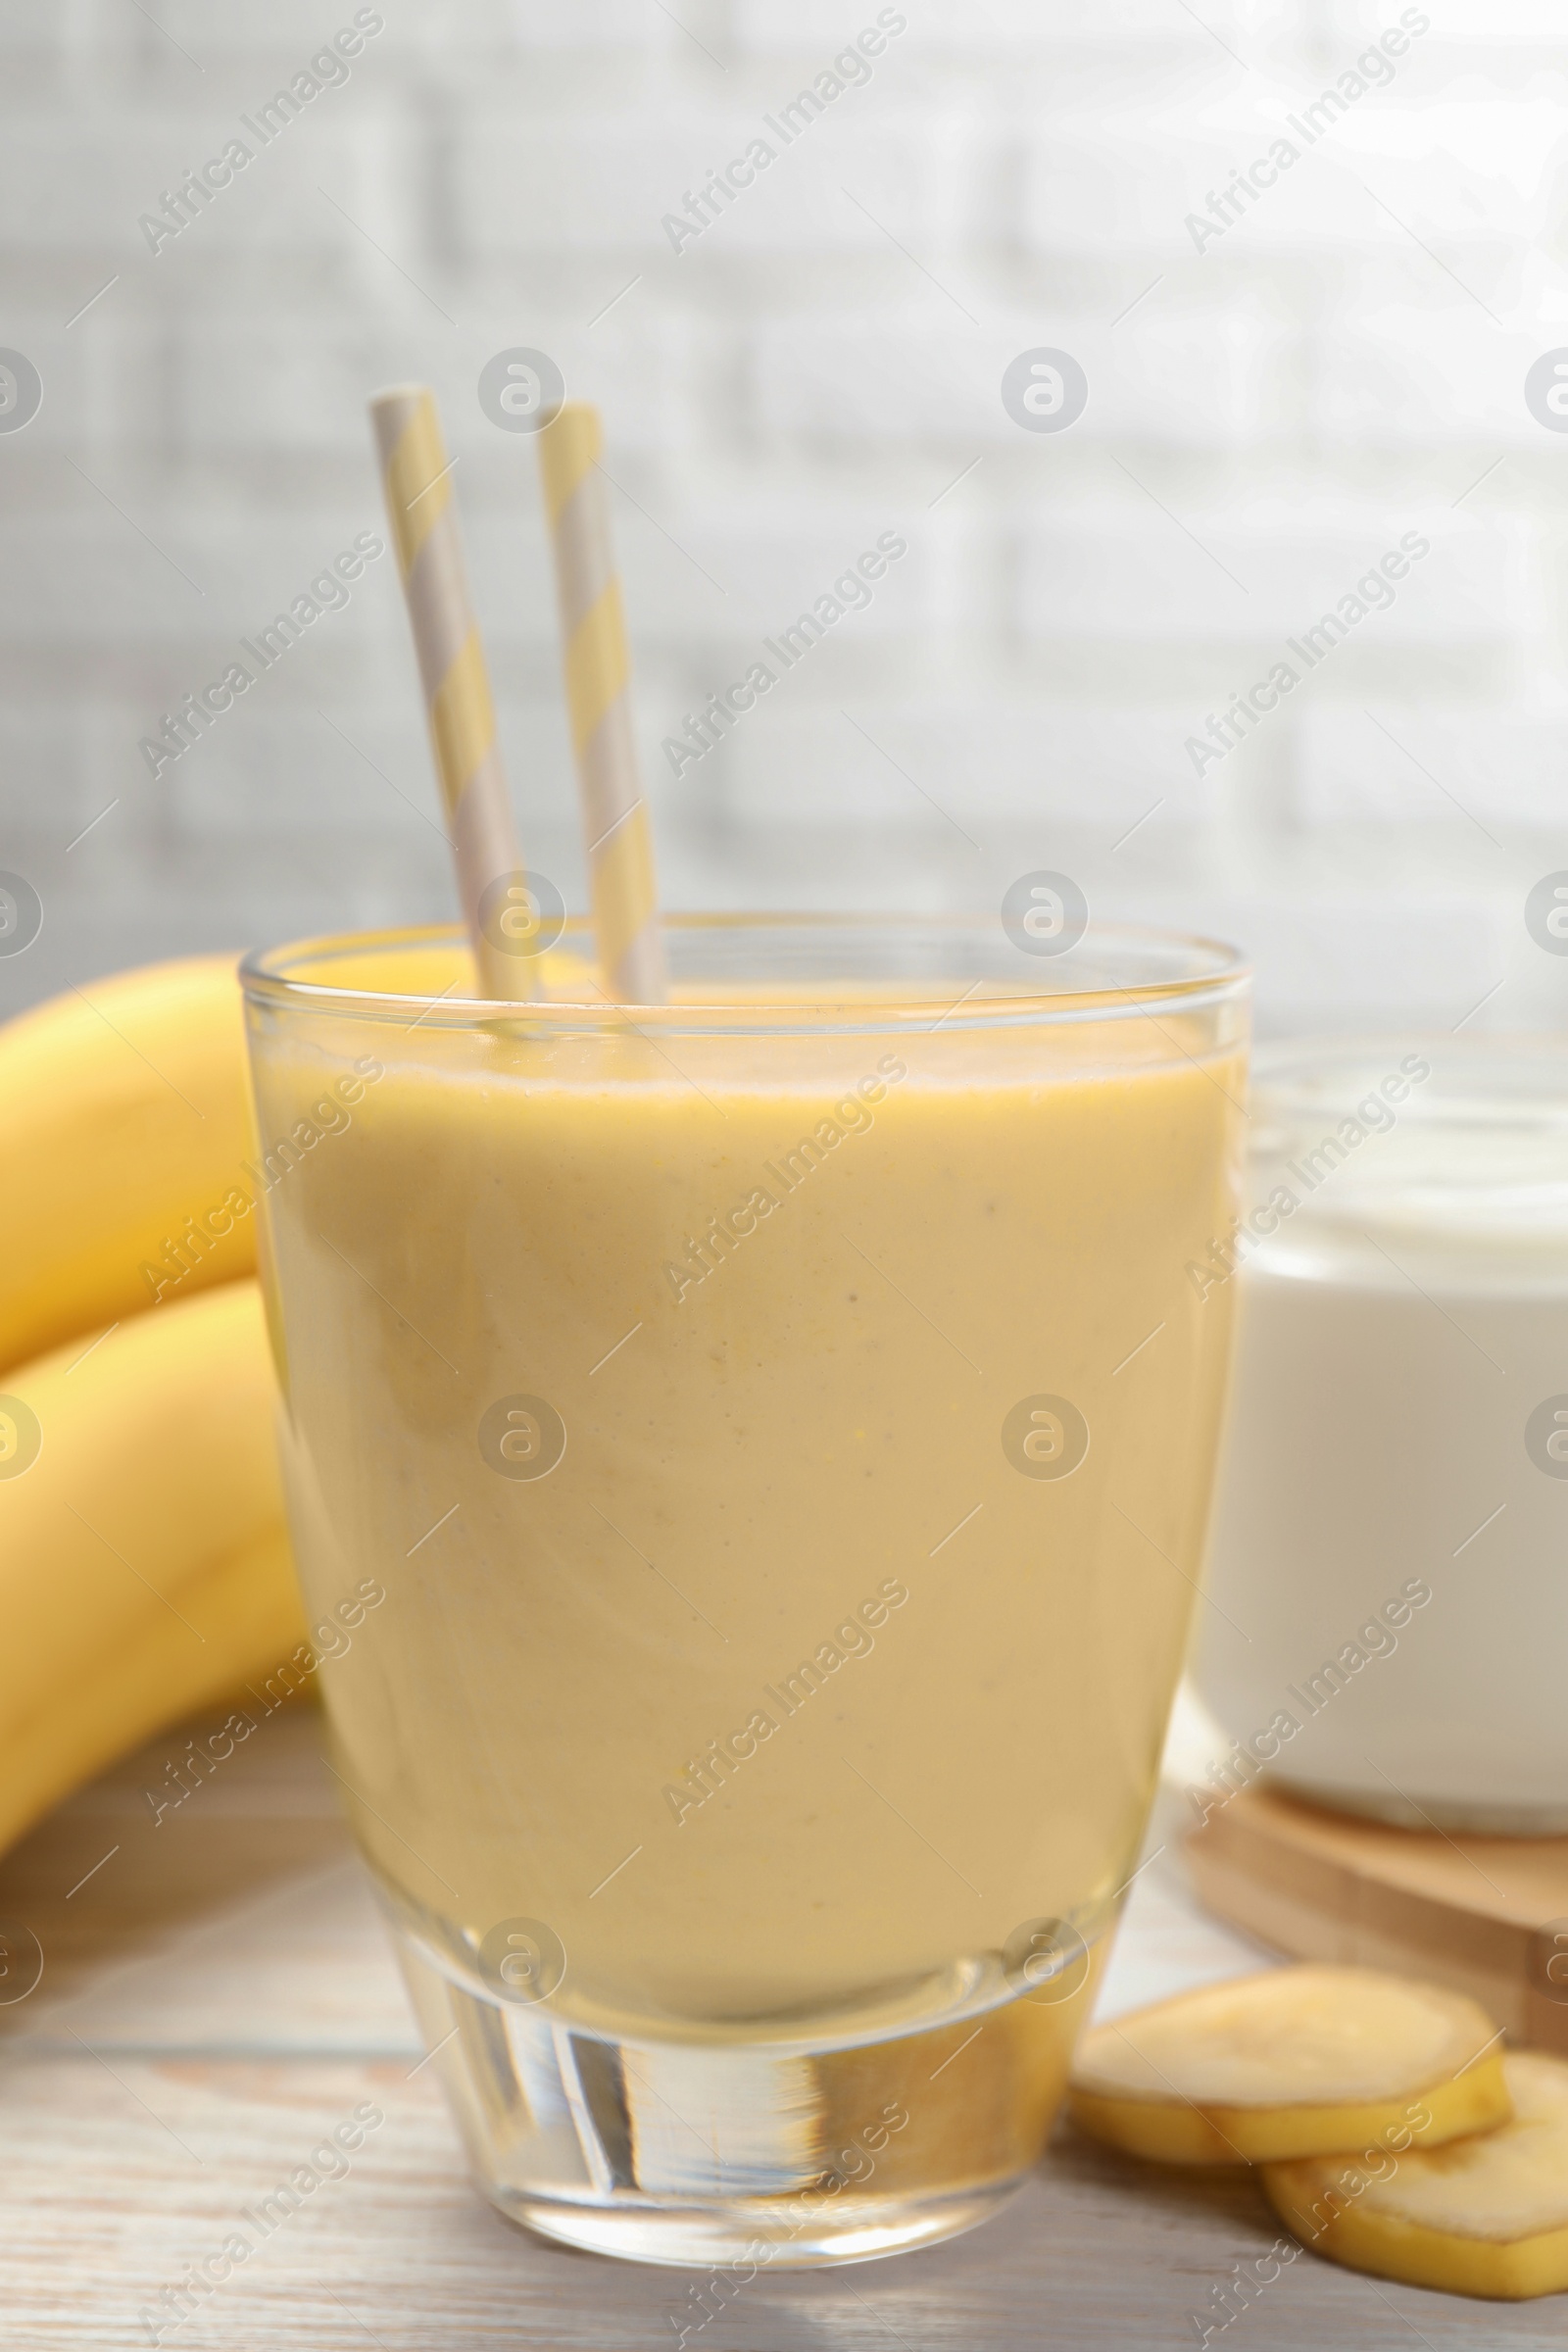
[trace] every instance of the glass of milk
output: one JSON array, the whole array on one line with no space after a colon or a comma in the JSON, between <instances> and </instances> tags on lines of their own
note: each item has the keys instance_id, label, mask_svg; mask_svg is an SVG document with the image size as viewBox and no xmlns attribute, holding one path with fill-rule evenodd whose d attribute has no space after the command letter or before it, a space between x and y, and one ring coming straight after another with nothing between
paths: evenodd
<instances>
[{"instance_id":1,"label":"glass of milk","mask_svg":"<svg viewBox=\"0 0 1568 2352\"><path fill-rule=\"evenodd\" d=\"M1240 1226L1186 1271L1207 1301L1240 1291L1240 1337L1207 1589L1195 1647L1196 1688L1235 1746L1216 1758L1198 1804L1205 1815L1261 1773L1307 1798L1402 1826L1514 1836L1568 1833L1568 1044L1547 1038L1440 1037L1299 1043L1260 1054L1251 1103L1250 1207Z\"/></svg>"}]
</instances>

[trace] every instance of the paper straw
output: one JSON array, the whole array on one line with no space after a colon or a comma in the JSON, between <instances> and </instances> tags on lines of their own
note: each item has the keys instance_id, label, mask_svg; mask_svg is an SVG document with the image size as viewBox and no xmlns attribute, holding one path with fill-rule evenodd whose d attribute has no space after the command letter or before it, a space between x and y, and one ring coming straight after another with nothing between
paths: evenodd
<instances>
[{"instance_id":1,"label":"paper straw","mask_svg":"<svg viewBox=\"0 0 1568 2352\"><path fill-rule=\"evenodd\" d=\"M659 1004L666 996L666 975L658 919L650 822L639 780L631 718L630 662L620 584L614 562L605 481L597 462L604 442L600 415L592 405L566 402L539 437L540 468L552 529L562 626L565 685L587 841L591 893L603 973L611 994L621 1004Z\"/></svg>"},{"instance_id":2,"label":"paper straw","mask_svg":"<svg viewBox=\"0 0 1568 2352\"><path fill-rule=\"evenodd\" d=\"M380 456L386 506L398 557L421 677L434 755L463 907L483 995L502 1002L531 999L539 993L537 962L527 952L505 952L491 935L504 908L482 906L486 891L503 877L516 877L513 898L532 914L498 742L494 710L478 626L473 615L451 483L434 397L427 387L413 385L389 389L369 402Z\"/></svg>"}]
</instances>

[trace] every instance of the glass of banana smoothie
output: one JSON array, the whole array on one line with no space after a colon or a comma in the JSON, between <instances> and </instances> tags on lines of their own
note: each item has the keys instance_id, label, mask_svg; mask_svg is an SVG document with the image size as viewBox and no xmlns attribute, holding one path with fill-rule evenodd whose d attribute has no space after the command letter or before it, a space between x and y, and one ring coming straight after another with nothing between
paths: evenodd
<instances>
[{"instance_id":1,"label":"glass of banana smoothie","mask_svg":"<svg viewBox=\"0 0 1568 2352\"><path fill-rule=\"evenodd\" d=\"M721 917L668 921L671 1003L625 1011L600 995L583 927L568 922L541 958L539 1002L475 1003L463 941L443 932L348 937L252 957L244 977L266 1192L264 1262L296 1555L316 1611L376 1577L387 1598L321 1676L342 1789L481 2184L506 2214L561 2240L643 2260L758 2269L864 2258L942 2237L985 2218L1038 2155L1140 1842L1199 1573L1229 1348L1229 1296L1200 1300L1183 1269L1234 1222L1245 1075L1246 974L1209 943L1091 928L1061 954L1059 924Z\"/></svg>"}]
</instances>

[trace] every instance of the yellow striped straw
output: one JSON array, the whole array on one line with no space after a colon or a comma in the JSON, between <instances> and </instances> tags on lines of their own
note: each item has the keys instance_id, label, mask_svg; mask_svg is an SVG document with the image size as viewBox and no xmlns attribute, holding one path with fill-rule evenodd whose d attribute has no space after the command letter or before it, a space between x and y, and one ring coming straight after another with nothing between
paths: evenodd
<instances>
[{"instance_id":1,"label":"yellow striped straw","mask_svg":"<svg viewBox=\"0 0 1568 2352\"><path fill-rule=\"evenodd\" d=\"M397 552L420 672L437 772L466 927L471 939L481 994L502 1002L531 999L539 995L538 966L529 943L538 929L536 904L528 892L497 738L496 720L479 630L473 614L436 402L428 387L409 384L378 394L369 404L380 457L387 513Z\"/></svg>"},{"instance_id":2,"label":"yellow striped straw","mask_svg":"<svg viewBox=\"0 0 1568 2352\"><path fill-rule=\"evenodd\" d=\"M541 475L552 529L563 640L565 687L584 817L592 899L602 966L609 992L621 1004L655 1004L666 1000L666 974L658 917L650 820L639 778L631 716L630 662L620 582L614 563L605 479L598 464L604 437L599 413L591 404L567 402L538 437Z\"/></svg>"}]
</instances>

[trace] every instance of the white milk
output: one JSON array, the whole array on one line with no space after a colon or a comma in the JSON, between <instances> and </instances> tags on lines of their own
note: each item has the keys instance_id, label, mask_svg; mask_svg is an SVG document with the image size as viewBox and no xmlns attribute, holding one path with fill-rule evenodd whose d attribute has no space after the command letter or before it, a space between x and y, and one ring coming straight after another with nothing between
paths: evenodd
<instances>
[{"instance_id":1,"label":"white milk","mask_svg":"<svg viewBox=\"0 0 1568 2352\"><path fill-rule=\"evenodd\" d=\"M1197 1286L1239 1281L1243 1309L1231 1419L1194 1672L1198 1692L1239 1747L1210 1777L1210 1804L1266 1769L1276 1780L1337 1806L1414 1826L1538 1835L1568 1831L1568 1049L1544 1040L1447 1038L1279 1049L1260 1062L1252 1102L1252 1215L1244 1244L1188 1272Z\"/></svg>"}]
</instances>

